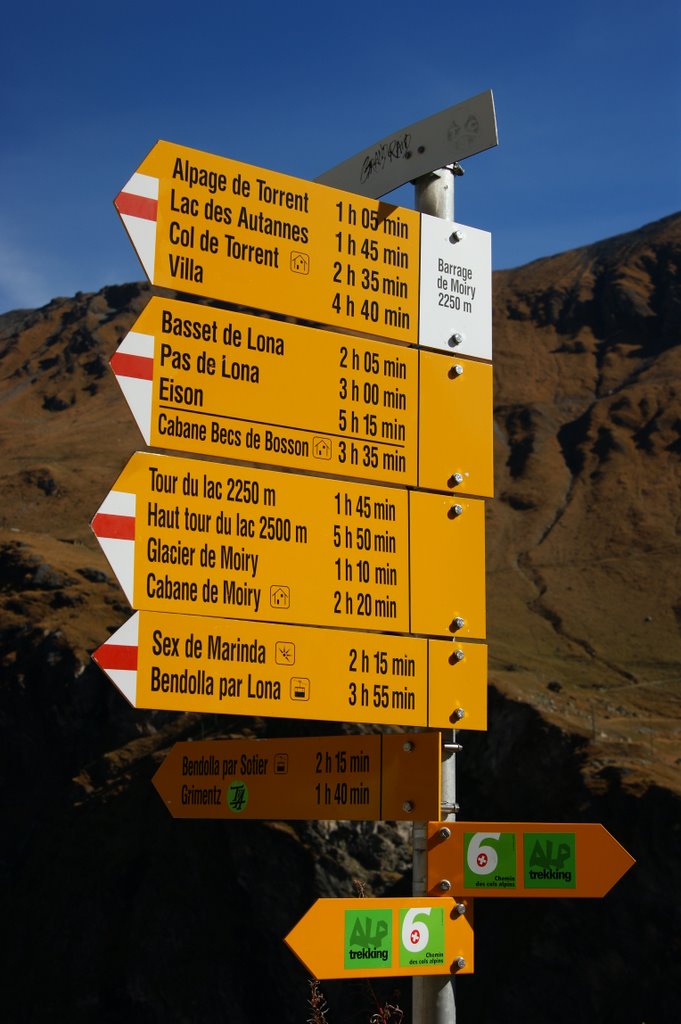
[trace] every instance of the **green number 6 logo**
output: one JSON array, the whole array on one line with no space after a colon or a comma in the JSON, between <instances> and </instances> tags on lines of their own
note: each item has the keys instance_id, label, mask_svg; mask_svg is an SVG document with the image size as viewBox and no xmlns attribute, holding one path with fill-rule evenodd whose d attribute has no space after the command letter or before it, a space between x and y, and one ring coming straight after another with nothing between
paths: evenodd
<instances>
[{"instance_id":1,"label":"green number 6 logo","mask_svg":"<svg viewBox=\"0 0 681 1024\"><path fill-rule=\"evenodd\" d=\"M434 908L430 907L412 907L405 913L402 925L401 938L402 946L411 953L421 952L428 944L430 936L428 925L425 921L418 920L419 915L429 916Z\"/></svg>"},{"instance_id":2,"label":"green number 6 logo","mask_svg":"<svg viewBox=\"0 0 681 1024\"><path fill-rule=\"evenodd\" d=\"M467 852L467 866L476 875L488 875L496 869L498 862L498 855L497 850L485 841L490 840L499 840L501 832L482 832L473 834L469 842Z\"/></svg>"}]
</instances>

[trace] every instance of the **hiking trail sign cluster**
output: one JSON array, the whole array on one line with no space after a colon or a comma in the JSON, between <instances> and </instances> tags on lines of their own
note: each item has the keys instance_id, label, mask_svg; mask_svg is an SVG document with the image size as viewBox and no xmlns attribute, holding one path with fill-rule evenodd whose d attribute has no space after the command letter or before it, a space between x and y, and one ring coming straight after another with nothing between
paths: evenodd
<instances>
[{"instance_id":1,"label":"hiking trail sign cluster","mask_svg":"<svg viewBox=\"0 0 681 1024\"><path fill-rule=\"evenodd\" d=\"M157 142L114 201L151 284L183 293L183 298L155 295L111 357L111 366L147 445L165 451L134 453L91 523L135 613L92 656L134 707L435 728L485 729L487 668L484 573L484 499L492 496L491 242L487 232L384 203L379 196L419 175L497 144L492 93L484 93L389 137L312 182L165 142ZM285 939L316 977L471 973L474 963L471 896L602 895L630 865L632 859L600 826L439 823L441 735L423 732L257 741L232 739L177 743L153 780L161 797L177 818L319 818L429 820L428 895L419 898L319 900Z\"/></svg>"}]
</instances>

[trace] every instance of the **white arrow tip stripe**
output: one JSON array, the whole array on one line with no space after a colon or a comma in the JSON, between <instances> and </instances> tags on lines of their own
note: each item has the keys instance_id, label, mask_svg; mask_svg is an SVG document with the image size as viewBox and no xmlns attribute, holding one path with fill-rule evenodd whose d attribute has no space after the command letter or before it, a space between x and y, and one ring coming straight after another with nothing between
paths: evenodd
<instances>
[{"instance_id":1,"label":"white arrow tip stripe","mask_svg":"<svg viewBox=\"0 0 681 1024\"><path fill-rule=\"evenodd\" d=\"M114 538L100 537L98 539L103 551L113 570L129 602L133 606L134 576L134 541L122 540Z\"/></svg>"},{"instance_id":2,"label":"white arrow tip stripe","mask_svg":"<svg viewBox=\"0 0 681 1024\"><path fill-rule=\"evenodd\" d=\"M102 514L135 517L136 509L136 495L133 493L112 490L104 500L98 512Z\"/></svg>"},{"instance_id":3,"label":"white arrow tip stripe","mask_svg":"<svg viewBox=\"0 0 681 1024\"><path fill-rule=\"evenodd\" d=\"M130 331L125 337L119 345L118 352L126 354L136 355L153 359L154 355L154 336L133 331Z\"/></svg>"},{"instance_id":4,"label":"white arrow tip stripe","mask_svg":"<svg viewBox=\"0 0 681 1024\"><path fill-rule=\"evenodd\" d=\"M122 214L122 220L145 271L150 281L154 283L154 271L156 236L156 221Z\"/></svg>"},{"instance_id":5,"label":"white arrow tip stripe","mask_svg":"<svg viewBox=\"0 0 681 1024\"><path fill-rule=\"evenodd\" d=\"M136 172L132 176L124 187L122 191L147 198L154 199L158 199L159 191L159 179L151 176Z\"/></svg>"},{"instance_id":6,"label":"white arrow tip stripe","mask_svg":"<svg viewBox=\"0 0 681 1024\"><path fill-rule=\"evenodd\" d=\"M137 671L114 669L107 669L107 674L111 680L132 706L136 707Z\"/></svg>"},{"instance_id":7,"label":"white arrow tip stripe","mask_svg":"<svg viewBox=\"0 0 681 1024\"><path fill-rule=\"evenodd\" d=\"M117 631L112 634L106 642L117 645L134 647L138 646L139 632L139 612L136 612L133 616L122 625Z\"/></svg>"},{"instance_id":8,"label":"white arrow tip stripe","mask_svg":"<svg viewBox=\"0 0 681 1024\"><path fill-rule=\"evenodd\" d=\"M126 399L137 424L147 445L151 444L150 435L152 404L152 394L153 386L151 381L122 376L118 376L117 380Z\"/></svg>"}]
</instances>

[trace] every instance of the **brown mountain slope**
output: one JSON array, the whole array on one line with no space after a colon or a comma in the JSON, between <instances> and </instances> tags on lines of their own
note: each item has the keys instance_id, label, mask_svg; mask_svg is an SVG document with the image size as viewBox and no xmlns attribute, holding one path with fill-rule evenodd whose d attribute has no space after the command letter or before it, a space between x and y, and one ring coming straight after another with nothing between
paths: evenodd
<instances>
[{"instance_id":1,"label":"brown mountain slope","mask_svg":"<svg viewBox=\"0 0 681 1024\"><path fill-rule=\"evenodd\" d=\"M459 797L466 819L602 820L639 862L605 901L490 901L476 911L476 976L458 983L465 1019L568 1022L666 1020L681 998L681 923L668 895L679 870L680 706L679 496L681 341L681 215L634 233L495 275L496 495L488 519L488 617L491 675L489 732L462 734ZM147 286L131 284L0 316L0 609L0 796L5 826L0 864L3 918L13 940L1 974L7 1021L297 1021L305 1018L306 978L280 940L317 895L351 895L355 876L374 893L407 891L410 850L393 826L246 823L238 830L170 820L148 780L175 739L236 733L294 735L301 723L133 711L88 656L130 613L87 524L140 437L106 362L150 295ZM329 1021L350 1019L365 998L328 982L324 987L337 1011ZM306 723L311 735L338 730L326 723ZM644 982L630 990L632 957ZM571 998L577 969L581 999ZM398 1001L408 1006L408 983Z\"/></svg>"},{"instance_id":2,"label":"brown mountain slope","mask_svg":"<svg viewBox=\"0 0 681 1024\"><path fill-rule=\"evenodd\" d=\"M495 374L496 500L490 503L488 533L488 622L493 682L506 694L533 703L545 716L592 739L592 767L615 763L626 768L631 784L656 780L679 791L679 663L681 659L679 563L681 412L678 399L681 376L679 253L681 218L674 216L636 232L495 275ZM106 361L147 300L147 286L128 285L52 303L38 311L0 317L0 441L3 445L1 536L9 567L29 556L58 573L67 569L70 609L61 606L56 576L43 588L34 573L21 599L31 621L68 634L83 661L121 615L122 600L86 524L122 466L141 440ZM81 571L95 568L111 582L92 588ZM120 613L107 616L102 600Z\"/></svg>"},{"instance_id":3,"label":"brown mountain slope","mask_svg":"<svg viewBox=\"0 0 681 1024\"><path fill-rule=\"evenodd\" d=\"M681 590L679 525L681 513L681 218L676 216L614 239L495 275L495 397L497 501L491 504L489 524L489 623L495 682L506 692L532 702L553 719L593 737L592 767L611 762L625 766L631 781L654 778L679 790L681 695Z\"/></svg>"}]
</instances>

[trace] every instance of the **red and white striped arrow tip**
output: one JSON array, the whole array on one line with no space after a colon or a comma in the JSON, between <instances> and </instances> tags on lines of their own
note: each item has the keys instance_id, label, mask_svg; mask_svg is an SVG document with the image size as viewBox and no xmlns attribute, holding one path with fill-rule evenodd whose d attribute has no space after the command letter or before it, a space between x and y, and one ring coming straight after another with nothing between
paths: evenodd
<instances>
[{"instance_id":1,"label":"red and white striped arrow tip","mask_svg":"<svg viewBox=\"0 0 681 1024\"><path fill-rule=\"evenodd\" d=\"M122 626L103 644L93 652L92 658L109 677L132 706L136 707L139 620L139 613L135 613L133 617Z\"/></svg>"},{"instance_id":2,"label":"red and white striped arrow tip","mask_svg":"<svg viewBox=\"0 0 681 1024\"><path fill-rule=\"evenodd\" d=\"M136 171L115 199L114 204L121 218L149 280L154 284L154 273L156 238L156 229L159 189L159 179Z\"/></svg>"},{"instance_id":3,"label":"red and white striped arrow tip","mask_svg":"<svg viewBox=\"0 0 681 1024\"><path fill-rule=\"evenodd\" d=\"M147 445L150 445L154 357L154 336L137 332L133 330L128 333L110 359L110 366L114 373Z\"/></svg>"},{"instance_id":4,"label":"red and white striped arrow tip","mask_svg":"<svg viewBox=\"0 0 681 1024\"><path fill-rule=\"evenodd\" d=\"M133 606L135 525L136 497L134 493L113 490L107 496L92 520L91 527L101 546L129 602Z\"/></svg>"}]
</instances>

